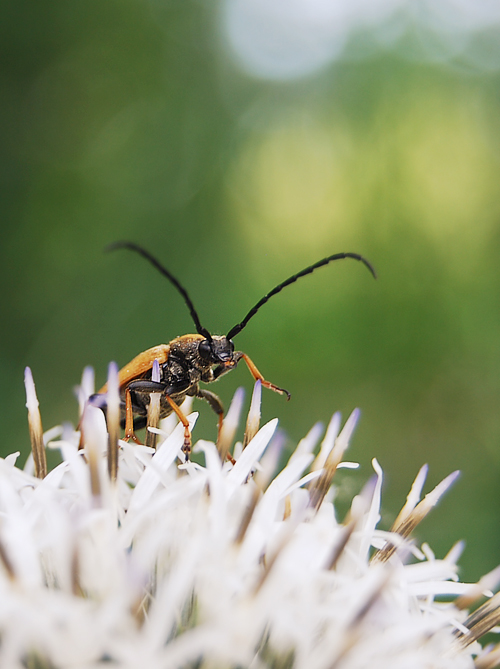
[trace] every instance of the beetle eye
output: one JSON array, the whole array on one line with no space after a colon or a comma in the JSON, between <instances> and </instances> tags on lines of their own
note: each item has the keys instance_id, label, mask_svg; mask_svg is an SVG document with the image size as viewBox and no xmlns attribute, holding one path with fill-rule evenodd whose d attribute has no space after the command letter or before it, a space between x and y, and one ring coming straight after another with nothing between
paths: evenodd
<instances>
[{"instance_id":1,"label":"beetle eye","mask_svg":"<svg viewBox=\"0 0 500 669\"><path fill-rule=\"evenodd\" d=\"M201 357L206 360L211 360L213 356L212 351L212 349L210 343L206 338L199 342L198 351Z\"/></svg>"}]
</instances>

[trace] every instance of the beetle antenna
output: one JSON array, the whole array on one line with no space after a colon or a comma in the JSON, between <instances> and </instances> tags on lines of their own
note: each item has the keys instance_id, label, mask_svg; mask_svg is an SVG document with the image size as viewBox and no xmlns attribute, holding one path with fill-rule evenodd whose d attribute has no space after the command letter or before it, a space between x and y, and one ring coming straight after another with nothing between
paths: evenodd
<instances>
[{"instance_id":1,"label":"beetle antenna","mask_svg":"<svg viewBox=\"0 0 500 669\"><path fill-rule=\"evenodd\" d=\"M311 273L318 268L322 267L334 261L346 258L352 258L361 262L367 267L375 279L377 278L376 271L369 261L359 254L351 253L338 253L321 260L299 272L278 285L262 298L259 301L247 314L243 320L232 328L226 335L227 339L231 339L240 332L246 326L248 322L269 299L281 291L282 289L295 282L302 277Z\"/></svg>"},{"instance_id":2,"label":"beetle antenna","mask_svg":"<svg viewBox=\"0 0 500 669\"><path fill-rule=\"evenodd\" d=\"M213 339L210 334L201 324L198 315L190 298L186 290L174 276L152 255L146 250L140 246L132 242L126 241L118 241L106 246L105 251L111 251L124 248L136 252L147 260L164 276L172 283L182 296L185 302L188 307L198 333L210 341Z\"/></svg>"}]
</instances>

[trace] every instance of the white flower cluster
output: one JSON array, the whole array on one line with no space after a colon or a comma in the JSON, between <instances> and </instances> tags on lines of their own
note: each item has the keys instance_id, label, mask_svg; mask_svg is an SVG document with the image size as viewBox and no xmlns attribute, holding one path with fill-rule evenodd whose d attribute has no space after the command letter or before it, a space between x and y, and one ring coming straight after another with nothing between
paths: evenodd
<instances>
[{"instance_id":1,"label":"white flower cluster","mask_svg":"<svg viewBox=\"0 0 500 669\"><path fill-rule=\"evenodd\" d=\"M339 466L353 466L341 461L358 417L355 411L339 434L340 418L334 415L316 456L312 453L322 435L317 426L301 441L282 472L275 474L281 444L275 434L277 419L263 426L245 447L238 443L224 463L214 442L198 441L194 450L203 453L205 465L183 461L183 425L162 424L156 450L120 441L116 480L108 474L108 435L102 411L89 406L84 413L85 449L79 450L79 433L67 427L44 435L61 452L62 462L43 477L30 475L31 458L24 471L15 466L18 453L0 461L0 664L1 668L94 669L101 667L164 669L198 668L397 669L455 669L498 666L498 649L482 650L466 623L467 612L456 603L435 600L441 596L465 598L476 587L459 583L455 574L459 544L443 559L435 559L429 548L417 549L405 537L454 479L454 474L419 503L426 470L420 472L392 533L378 530L382 472L374 460L375 475L353 501L347 519L338 521L332 500L332 477ZM226 435L231 434L243 398L238 392L226 419ZM38 408L33 384L28 373L28 406L32 431ZM258 420L261 385L257 382L248 427ZM196 413L189 416L191 430L196 420Z\"/></svg>"}]
</instances>

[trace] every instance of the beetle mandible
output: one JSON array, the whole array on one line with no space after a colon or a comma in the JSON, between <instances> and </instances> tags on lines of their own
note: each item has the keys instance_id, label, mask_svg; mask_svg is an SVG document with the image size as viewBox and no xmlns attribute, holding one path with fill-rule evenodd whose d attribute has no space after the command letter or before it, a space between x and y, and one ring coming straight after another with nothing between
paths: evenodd
<instances>
[{"instance_id":1,"label":"beetle mandible","mask_svg":"<svg viewBox=\"0 0 500 669\"><path fill-rule=\"evenodd\" d=\"M363 263L376 279L375 269L367 259L357 253L339 253L329 256L298 272L279 284L258 301L240 322L231 328L226 335L213 335L201 325L200 319L186 290L176 278L149 252L133 242L121 241L108 246L106 250L127 249L139 254L148 261L169 280L183 297L196 327L197 334L188 334L177 337L167 344L160 344L141 353L119 371L118 381L121 401L122 425L125 429L125 438L137 440L134 431L146 426L151 393L160 393L160 419L174 412L184 427L184 440L183 451L188 461L191 448L191 437L188 421L180 406L188 395L206 400L218 417L219 435L225 410L217 394L199 386L200 382L211 383L236 367L239 361L243 359L255 380L260 380L263 386L277 393L284 394L290 399L290 393L265 379L252 361L245 353L235 350L232 339L244 329L249 321L268 300L284 288L317 269L337 260L351 258ZM106 400L107 384L88 400L106 412ZM155 360L159 363L160 381L152 381L152 368Z\"/></svg>"}]
</instances>

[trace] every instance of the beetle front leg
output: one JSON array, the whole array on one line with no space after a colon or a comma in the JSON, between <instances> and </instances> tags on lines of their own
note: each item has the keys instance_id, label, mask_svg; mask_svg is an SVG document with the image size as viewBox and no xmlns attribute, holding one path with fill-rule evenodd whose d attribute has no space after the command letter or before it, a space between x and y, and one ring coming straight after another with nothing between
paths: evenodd
<instances>
[{"instance_id":1,"label":"beetle front leg","mask_svg":"<svg viewBox=\"0 0 500 669\"><path fill-rule=\"evenodd\" d=\"M127 391L133 390L134 391L148 394L157 392L161 393L184 427L184 442L182 450L185 454L187 463L191 450L191 435L187 418L178 405L174 401L167 392L170 388L166 387L165 383L148 380L138 380L130 383ZM175 388L175 392L180 392L185 388Z\"/></svg>"},{"instance_id":2,"label":"beetle front leg","mask_svg":"<svg viewBox=\"0 0 500 669\"><path fill-rule=\"evenodd\" d=\"M234 357L238 356L238 360L242 358L245 362L250 372L255 380L260 380L262 385L263 386L280 394L284 394L287 396L287 400L290 400L291 396L289 392L264 379L264 378L257 368L253 362L245 353L239 352L235 352Z\"/></svg>"},{"instance_id":3,"label":"beetle front leg","mask_svg":"<svg viewBox=\"0 0 500 669\"><path fill-rule=\"evenodd\" d=\"M127 387L125 394L125 431L124 440L127 441L131 439L137 444L141 445L140 440L136 436L134 430L134 423L132 401L130 387Z\"/></svg>"},{"instance_id":4,"label":"beetle front leg","mask_svg":"<svg viewBox=\"0 0 500 669\"><path fill-rule=\"evenodd\" d=\"M188 462L190 458L191 448L191 434L189 426L189 423L187 418L180 408L172 399L167 393L164 396L166 400L176 414L179 420L184 426L184 442L182 450L185 455L185 461Z\"/></svg>"},{"instance_id":5,"label":"beetle front leg","mask_svg":"<svg viewBox=\"0 0 500 669\"><path fill-rule=\"evenodd\" d=\"M217 365L211 372L210 376L206 378L202 377L202 381L209 383L216 380L221 376L229 372L234 369L237 365L242 356L236 358L233 356L232 360L222 364ZM238 352L234 354L236 356Z\"/></svg>"},{"instance_id":6,"label":"beetle front leg","mask_svg":"<svg viewBox=\"0 0 500 669\"><path fill-rule=\"evenodd\" d=\"M132 439L137 445L142 445L142 443L135 434L134 427L134 410L131 392L141 392L145 393L162 392L165 388L164 384L146 380L137 380L131 382L126 389L125 394L125 431L124 440Z\"/></svg>"}]
</instances>

